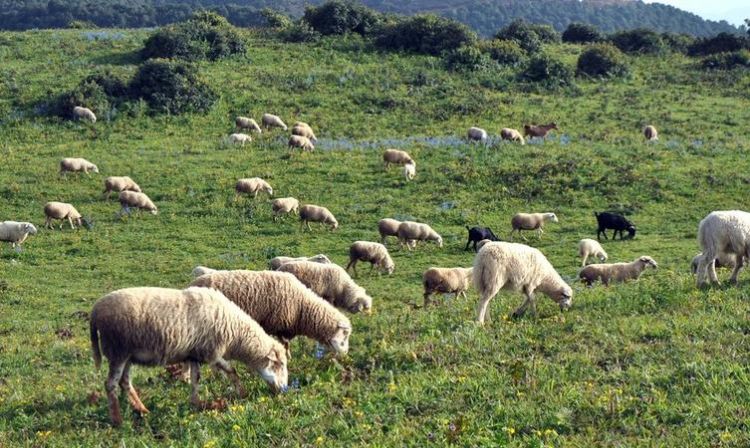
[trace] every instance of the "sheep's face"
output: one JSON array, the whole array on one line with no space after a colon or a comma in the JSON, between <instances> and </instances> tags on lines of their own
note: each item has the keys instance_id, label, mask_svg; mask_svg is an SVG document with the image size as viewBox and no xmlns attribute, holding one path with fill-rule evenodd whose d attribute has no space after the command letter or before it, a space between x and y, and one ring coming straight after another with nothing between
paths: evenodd
<instances>
[{"instance_id":1,"label":"sheep's face","mask_svg":"<svg viewBox=\"0 0 750 448\"><path fill-rule=\"evenodd\" d=\"M348 353L349 347L349 339L351 332L351 326L345 322L340 322L337 330L333 337L328 341L328 346L338 355L344 355Z\"/></svg>"},{"instance_id":2,"label":"sheep's face","mask_svg":"<svg viewBox=\"0 0 750 448\"><path fill-rule=\"evenodd\" d=\"M158 214L158 210L155 208L151 209L150 208L150 212L152 215L156 215Z\"/></svg>"},{"instance_id":3,"label":"sheep's face","mask_svg":"<svg viewBox=\"0 0 750 448\"><path fill-rule=\"evenodd\" d=\"M385 272L389 275L393 274L393 273L395 269L395 264L392 262L388 263L387 263L385 267Z\"/></svg>"},{"instance_id":4,"label":"sheep's face","mask_svg":"<svg viewBox=\"0 0 750 448\"><path fill-rule=\"evenodd\" d=\"M37 229L36 228L33 224L29 223L25 223L23 227L23 231L26 233L33 235L37 233Z\"/></svg>"},{"instance_id":5,"label":"sheep's face","mask_svg":"<svg viewBox=\"0 0 750 448\"><path fill-rule=\"evenodd\" d=\"M639 262L643 263L646 268L649 266L654 267L652 268L657 269L658 266L654 259L648 256L643 256L639 258Z\"/></svg>"},{"instance_id":6,"label":"sheep's face","mask_svg":"<svg viewBox=\"0 0 750 448\"><path fill-rule=\"evenodd\" d=\"M552 298L559 304L561 310L569 309L572 305L572 299L573 293L572 289L569 285L565 284L563 287L557 290Z\"/></svg>"},{"instance_id":7,"label":"sheep's face","mask_svg":"<svg viewBox=\"0 0 750 448\"><path fill-rule=\"evenodd\" d=\"M331 230L335 230L337 229L339 225L337 221L336 220L332 220L331 223Z\"/></svg>"},{"instance_id":8,"label":"sheep's face","mask_svg":"<svg viewBox=\"0 0 750 448\"><path fill-rule=\"evenodd\" d=\"M325 255L323 254L319 254L312 257L311 261L313 261L317 263L326 264L330 264L331 262L329 258Z\"/></svg>"},{"instance_id":9,"label":"sheep's face","mask_svg":"<svg viewBox=\"0 0 750 448\"><path fill-rule=\"evenodd\" d=\"M271 196L273 196L273 189L270 187L269 186L266 190L267 193Z\"/></svg>"},{"instance_id":10,"label":"sheep's face","mask_svg":"<svg viewBox=\"0 0 750 448\"><path fill-rule=\"evenodd\" d=\"M257 370L261 376L275 393L286 390L288 381L288 377L287 360L285 350L279 345L272 348L268 355L261 361L261 365Z\"/></svg>"},{"instance_id":11,"label":"sheep's face","mask_svg":"<svg viewBox=\"0 0 750 448\"><path fill-rule=\"evenodd\" d=\"M82 219L79 215L78 217L74 218L74 221L79 227L82 226Z\"/></svg>"},{"instance_id":12,"label":"sheep's face","mask_svg":"<svg viewBox=\"0 0 750 448\"><path fill-rule=\"evenodd\" d=\"M99 173L98 167L95 165L93 165L91 169L93 173Z\"/></svg>"},{"instance_id":13,"label":"sheep's face","mask_svg":"<svg viewBox=\"0 0 750 448\"><path fill-rule=\"evenodd\" d=\"M442 237L438 235L437 240L438 247L442 248L443 246L443 241Z\"/></svg>"},{"instance_id":14,"label":"sheep's face","mask_svg":"<svg viewBox=\"0 0 750 448\"><path fill-rule=\"evenodd\" d=\"M628 232L628 238L634 238L636 233L636 227L632 225L626 229Z\"/></svg>"},{"instance_id":15,"label":"sheep's face","mask_svg":"<svg viewBox=\"0 0 750 448\"><path fill-rule=\"evenodd\" d=\"M558 223L559 221L557 217L554 213L550 213L548 214L547 215L547 219L552 222L554 223Z\"/></svg>"},{"instance_id":16,"label":"sheep's face","mask_svg":"<svg viewBox=\"0 0 750 448\"><path fill-rule=\"evenodd\" d=\"M602 252L601 252L598 257L601 262L605 262L608 258L608 255L606 253Z\"/></svg>"}]
</instances>

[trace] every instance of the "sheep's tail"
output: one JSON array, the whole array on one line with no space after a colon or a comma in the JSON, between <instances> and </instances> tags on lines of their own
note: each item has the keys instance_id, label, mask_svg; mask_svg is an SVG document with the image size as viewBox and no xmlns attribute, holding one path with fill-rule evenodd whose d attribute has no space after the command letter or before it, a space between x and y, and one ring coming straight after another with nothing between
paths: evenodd
<instances>
[{"instance_id":1,"label":"sheep's tail","mask_svg":"<svg viewBox=\"0 0 750 448\"><path fill-rule=\"evenodd\" d=\"M99 340L98 329L93 318L90 321L90 336L92 351L95 367L98 371L101 365L101 356L100 345Z\"/></svg>"}]
</instances>

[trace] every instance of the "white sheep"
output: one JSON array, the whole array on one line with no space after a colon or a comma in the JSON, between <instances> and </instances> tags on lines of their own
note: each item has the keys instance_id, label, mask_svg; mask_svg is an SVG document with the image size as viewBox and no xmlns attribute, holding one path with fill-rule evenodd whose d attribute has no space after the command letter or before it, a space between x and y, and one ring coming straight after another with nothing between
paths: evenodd
<instances>
[{"instance_id":1,"label":"white sheep","mask_svg":"<svg viewBox=\"0 0 750 448\"><path fill-rule=\"evenodd\" d=\"M578 253L582 260L581 267L586 266L586 262L589 256L593 256L598 258L599 260L603 262L607 260L608 256L606 252L602 247L598 241L591 239L580 239L578 246Z\"/></svg>"},{"instance_id":2,"label":"white sheep","mask_svg":"<svg viewBox=\"0 0 750 448\"><path fill-rule=\"evenodd\" d=\"M268 128L275 127L279 127L286 131L288 128L286 124L281 120L281 118L273 114L265 113L262 117L261 121L264 127Z\"/></svg>"},{"instance_id":3,"label":"white sheep","mask_svg":"<svg viewBox=\"0 0 750 448\"><path fill-rule=\"evenodd\" d=\"M397 220L388 218L385 218L378 221L378 230L381 237L381 243L385 244L387 236L394 236L398 237L398 228L401 223L402 222Z\"/></svg>"},{"instance_id":4,"label":"white sheep","mask_svg":"<svg viewBox=\"0 0 750 448\"><path fill-rule=\"evenodd\" d=\"M382 244L374 242L362 241L356 241L350 246L349 255L349 262L346 267L347 272L351 267L356 276L356 265L358 261L362 261L371 263L371 271L376 265L380 272L384 272L390 275L394 272L395 264L390 256L386 247Z\"/></svg>"},{"instance_id":5,"label":"white sheep","mask_svg":"<svg viewBox=\"0 0 750 448\"><path fill-rule=\"evenodd\" d=\"M571 307L573 294L572 288L564 281L544 255L537 249L519 243L499 242L488 242L480 249L475 257L473 275L474 285L481 297L478 313L478 323L483 324L488 315L487 308L490 301L501 289L522 292L526 296L522 305L514 311L513 316L517 317L522 315L530 305L535 314L535 294L537 290L545 294L559 304L562 310Z\"/></svg>"},{"instance_id":6,"label":"white sheep","mask_svg":"<svg viewBox=\"0 0 750 448\"><path fill-rule=\"evenodd\" d=\"M230 143L235 145L239 144L240 146L244 147L245 143L250 142L252 142L252 138L250 135L242 133L232 133L229 137L229 141Z\"/></svg>"},{"instance_id":7,"label":"white sheep","mask_svg":"<svg viewBox=\"0 0 750 448\"><path fill-rule=\"evenodd\" d=\"M109 199L113 191L117 192L126 191L142 192L140 186L127 176L113 176L105 178L103 196Z\"/></svg>"},{"instance_id":8,"label":"white sheep","mask_svg":"<svg viewBox=\"0 0 750 448\"><path fill-rule=\"evenodd\" d=\"M649 141L656 141L660 138L658 138L658 133L655 127L651 125L647 125L644 129L643 133L645 138Z\"/></svg>"},{"instance_id":9,"label":"white sheep","mask_svg":"<svg viewBox=\"0 0 750 448\"><path fill-rule=\"evenodd\" d=\"M512 217L511 222L512 230L510 236L513 237L513 233L517 231L524 241L526 239L521 233L522 230L536 230L537 235L540 239L543 232L542 228L545 222L549 221L555 223L559 222L557 216L553 213L518 213Z\"/></svg>"},{"instance_id":10,"label":"white sheep","mask_svg":"<svg viewBox=\"0 0 750 448\"><path fill-rule=\"evenodd\" d=\"M289 213L298 214L299 212L299 202L296 198L292 197L286 197L284 198L278 198L273 200L271 204L272 208L273 215L273 219L276 220L280 215Z\"/></svg>"},{"instance_id":11,"label":"white sheep","mask_svg":"<svg viewBox=\"0 0 750 448\"><path fill-rule=\"evenodd\" d=\"M416 241L437 241L438 247L442 247L443 243L443 238L427 224L410 221L403 221L398 228L398 239L402 246L405 244L408 250L412 250L416 245Z\"/></svg>"},{"instance_id":12,"label":"white sheep","mask_svg":"<svg viewBox=\"0 0 750 448\"><path fill-rule=\"evenodd\" d=\"M621 282L638 279L646 268L650 267L657 269L657 264L654 259L648 256L642 256L629 263L593 264L584 267L579 273L579 278L588 286L592 286L595 281L600 280L606 287L612 282Z\"/></svg>"},{"instance_id":13,"label":"white sheep","mask_svg":"<svg viewBox=\"0 0 750 448\"><path fill-rule=\"evenodd\" d=\"M297 122L292 128L291 132L293 136L294 135L301 136L306 138L313 142L317 142L317 137L312 129L307 123Z\"/></svg>"},{"instance_id":14,"label":"white sheep","mask_svg":"<svg viewBox=\"0 0 750 448\"><path fill-rule=\"evenodd\" d=\"M466 292L471 285L473 268L445 268L431 267L423 273L424 299L424 306L428 306L431 302L430 298L434 293L453 294L458 298L462 295L466 298Z\"/></svg>"},{"instance_id":15,"label":"white sheep","mask_svg":"<svg viewBox=\"0 0 750 448\"><path fill-rule=\"evenodd\" d=\"M334 216L327 208L310 204L304 205L300 208L300 215L301 227L306 225L308 230L312 230L309 223L310 221L315 222L319 222L323 224L327 224L331 226L331 230L334 230L338 228L338 222Z\"/></svg>"},{"instance_id":16,"label":"white sheep","mask_svg":"<svg viewBox=\"0 0 750 448\"><path fill-rule=\"evenodd\" d=\"M78 106L73 107L73 115L76 119L81 120L86 120L92 123L96 123L97 119L95 114L89 108Z\"/></svg>"},{"instance_id":17,"label":"white sheep","mask_svg":"<svg viewBox=\"0 0 750 448\"><path fill-rule=\"evenodd\" d=\"M395 149L386 149L382 156L384 164L384 168L387 169L389 168L390 164L402 165L415 163L413 159L407 152Z\"/></svg>"},{"instance_id":18,"label":"white sheep","mask_svg":"<svg viewBox=\"0 0 750 448\"><path fill-rule=\"evenodd\" d=\"M253 199L257 198L258 193L262 191L266 192L269 196L273 196L273 189L266 181L258 177L246 178L240 179L236 182L235 189L236 193L240 194L244 193L249 194L253 194Z\"/></svg>"},{"instance_id":19,"label":"white sheep","mask_svg":"<svg viewBox=\"0 0 750 448\"><path fill-rule=\"evenodd\" d=\"M149 413L131 384L130 369L132 364L151 366L190 362L192 384L191 403L198 407L205 407L198 394L199 364L206 363L226 373L231 378L240 396L245 395L239 376L228 360L236 359L243 362L251 369L257 371L274 391L285 390L288 378L287 360L284 348L264 331L259 324L218 291L205 288L189 288L182 290L143 287L117 290L106 295L95 303L90 316L90 339L96 369L100 367L103 353L109 360L109 372L105 387L109 402L109 413L114 426L121 426L122 420L116 389L118 382L122 392L126 392L133 409L140 413Z\"/></svg>"},{"instance_id":20,"label":"white sheep","mask_svg":"<svg viewBox=\"0 0 750 448\"><path fill-rule=\"evenodd\" d=\"M288 142L288 148L299 148L303 151L313 151L315 148L314 144L307 138L299 135L292 135Z\"/></svg>"},{"instance_id":21,"label":"white sheep","mask_svg":"<svg viewBox=\"0 0 750 448\"><path fill-rule=\"evenodd\" d=\"M716 272L714 260L729 255L735 256L735 265L730 279L730 283L736 283L740 271L744 264L743 259L750 257L750 213L736 210L728 211L714 211L701 220L698 230L698 240L703 256L698 265L696 274L698 287L703 286L708 275L709 282L719 284Z\"/></svg>"},{"instance_id":22,"label":"white sheep","mask_svg":"<svg viewBox=\"0 0 750 448\"><path fill-rule=\"evenodd\" d=\"M30 235L34 235L38 232L36 228L33 224L26 222L8 221L0 222L0 242L9 242L12 248L18 252L22 251L21 246L28 237Z\"/></svg>"},{"instance_id":23,"label":"white sheep","mask_svg":"<svg viewBox=\"0 0 750 448\"><path fill-rule=\"evenodd\" d=\"M413 163L408 163L403 166L403 173L406 180L406 181L410 181L413 180L416 175L416 165Z\"/></svg>"},{"instance_id":24,"label":"white sheep","mask_svg":"<svg viewBox=\"0 0 750 448\"><path fill-rule=\"evenodd\" d=\"M269 266L271 270L277 270L282 265L286 263L300 261L306 261L327 264L333 263L326 255L322 254L318 254L310 257L292 257L280 256L272 258L269 262Z\"/></svg>"},{"instance_id":25,"label":"white sheep","mask_svg":"<svg viewBox=\"0 0 750 448\"><path fill-rule=\"evenodd\" d=\"M82 218L79 212L75 208L74 206L68 203L57 202L51 201L53 202L47 202L44 207L44 213L46 218L45 223L45 228L53 228L52 223L51 225L53 219L66 220L69 222L71 229L75 229L74 222L80 227L82 224ZM60 230L64 226L62 221L60 224Z\"/></svg>"},{"instance_id":26,"label":"white sheep","mask_svg":"<svg viewBox=\"0 0 750 448\"><path fill-rule=\"evenodd\" d=\"M237 116L235 120L236 128L239 130L247 129L258 133L262 133L261 129L255 120L251 118L241 116Z\"/></svg>"},{"instance_id":27,"label":"white sheep","mask_svg":"<svg viewBox=\"0 0 750 448\"><path fill-rule=\"evenodd\" d=\"M124 213L130 214L130 207L134 207L140 210L145 210L156 216L158 212L157 208L151 200L146 194L132 191L121 191L118 198L122 208L119 214L121 215Z\"/></svg>"},{"instance_id":28,"label":"white sheep","mask_svg":"<svg viewBox=\"0 0 750 448\"><path fill-rule=\"evenodd\" d=\"M65 158L60 161L60 174L63 174L67 172L83 172L87 174L90 172L99 173L98 167L94 164L85 159L81 158Z\"/></svg>"},{"instance_id":29,"label":"white sheep","mask_svg":"<svg viewBox=\"0 0 750 448\"><path fill-rule=\"evenodd\" d=\"M476 127L470 127L467 132L467 138L471 141L480 141L484 143L488 140L488 134L486 130Z\"/></svg>"},{"instance_id":30,"label":"white sheep","mask_svg":"<svg viewBox=\"0 0 750 448\"><path fill-rule=\"evenodd\" d=\"M338 308L344 309L352 313L364 312L370 312L372 307L372 299L361 286L357 285L343 268L335 264L329 263L319 263L307 261L297 261L282 264L277 271L290 273L296 277L306 286L315 293Z\"/></svg>"},{"instance_id":31,"label":"white sheep","mask_svg":"<svg viewBox=\"0 0 750 448\"><path fill-rule=\"evenodd\" d=\"M506 140L519 142L521 145L525 145L525 140L522 134L518 130L510 128L503 128L500 133L502 140Z\"/></svg>"}]
</instances>

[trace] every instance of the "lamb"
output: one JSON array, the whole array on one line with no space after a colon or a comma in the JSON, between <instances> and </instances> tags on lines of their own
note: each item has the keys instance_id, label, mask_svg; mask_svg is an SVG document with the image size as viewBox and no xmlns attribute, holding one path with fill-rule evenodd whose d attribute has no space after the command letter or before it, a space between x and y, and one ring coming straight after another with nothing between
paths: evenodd
<instances>
[{"instance_id":1,"label":"lamb","mask_svg":"<svg viewBox=\"0 0 750 448\"><path fill-rule=\"evenodd\" d=\"M416 245L416 241L437 241L438 247L442 248L443 242L443 238L427 224L410 221L403 221L398 228L398 239L402 246L406 245L408 250L412 250Z\"/></svg>"},{"instance_id":2,"label":"lamb","mask_svg":"<svg viewBox=\"0 0 750 448\"><path fill-rule=\"evenodd\" d=\"M384 151L382 156L384 163L384 168L387 169L389 168L390 164L404 165L409 164L415 164L415 163L411 156L407 152L395 149L388 149Z\"/></svg>"},{"instance_id":3,"label":"lamb","mask_svg":"<svg viewBox=\"0 0 750 448\"><path fill-rule=\"evenodd\" d=\"M194 280L191 285L217 289L234 302L261 325L266 332L281 339L288 351L289 341L299 334L313 339L340 355L345 355L349 348L349 339L352 329L349 319L332 305L321 298L309 289L293 275L286 272L233 270L235 271L221 271L204 275Z\"/></svg>"},{"instance_id":4,"label":"lamb","mask_svg":"<svg viewBox=\"0 0 750 448\"><path fill-rule=\"evenodd\" d=\"M241 116L237 116L235 120L236 128L239 130L247 129L256 132L260 134L263 132L255 120L251 118Z\"/></svg>"},{"instance_id":5,"label":"lamb","mask_svg":"<svg viewBox=\"0 0 750 448\"><path fill-rule=\"evenodd\" d=\"M246 178L240 179L236 182L235 189L237 194L245 193L249 194L253 194L253 198L255 199L260 191L265 191L269 196L273 196L273 190L271 186L264 180L258 177L252 178Z\"/></svg>"},{"instance_id":6,"label":"lamb","mask_svg":"<svg viewBox=\"0 0 750 448\"><path fill-rule=\"evenodd\" d=\"M188 288L184 290L146 287L117 290L106 295L95 303L90 316L90 338L95 366L99 370L103 352L109 362L109 373L105 386L109 402L109 413L113 426L120 426L122 422L118 397L115 390L118 382L122 391L127 393L132 407L139 413L148 413L131 382L130 369L132 364L150 366L186 362L190 362L192 387L191 402L195 407L205 407L198 395L199 363L207 363L230 376L240 396L246 395L237 373L226 360L238 359L259 373L274 392L286 389L288 379L287 360L283 346L266 334L259 324L218 291L204 288Z\"/></svg>"},{"instance_id":7,"label":"lamb","mask_svg":"<svg viewBox=\"0 0 750 448\"><path fill-rule=\"evenodd\" d=\"M627 230L629 234L628 239L634 238L636 231L636 227L623 216L618 214L607 212L598 213L594 212L598 224L597 239L600 239L600 235L603 234L605 239L608 239L606 233L606 229L614 229L612 239L614 240L618 232L620 233L620 239L623 240L623 230Z\"/></svg>"},{"instance_id":8,"label":"lamb","mask_svg":"<svg viewBox=\"0 0 750 448\"><path fill-rule=\"evenodd\" d=\"M276 220L280 215L289 213L298 214L299 210L299 202L296 198L290 197L283 198L278 198L273 200L271 204L272 205L273 219Z\"/></svg>"},{"instance_id":9,"label":"lamb","mask_svg":"<svg viewBox=\"0 0 750 448\"><path fill-rule=\"evenodd\" d=\"M302 136L296 135L292 135L288 142L288 146L290 149L295 147L299 148L303 151L313 151L315 148L312 142L307 138Z\"/></svg>"},{"instance_id":10,"label":"lamb","mask_svg":"<svg viewBox=\"0 0 750 448\"><path fill-rule=\"evenodd\" d=\"M736 284L739 272L744 264L743 258L750 257L750 213L737 210L714 211L701 220L698 230L698 239L703 255L698 264L696 273L698 288L706 282L707 275L710 283L720 284L716 273L714 260L721 258L735 256L735 265L730 278L731 283Z\"/></svg>"},{"instance_id":11,"label":"lamb","mask_svg":"<svg viewBox=\"0 0 750 448\"><path fill-rule=\"evenodd\" d=\"M378 230L381 237L381 243L385 244L387 236L394 236L398 237L398 228L401 223L402 222L397 220L388 218L385 218L378 221Z\"/></svg>"},{"instance_id":12,"label":"lamb","mask_svg":"<svg viewBox=\"0 0 750 448\"><path fill-rule=\"evenodd\" d=\"M502 289L523 292L525 299L521 306L513 312L513 316L518 317L524 314L528 306L536 313L535 298L534 294L538 290L548 296L558 304L562 310L569 308L572 304L573 290L560 276L544 255L537 249L519 243L499 242L487 242L479 251L475 257L473 275L474 285L481 297L478 313L478 323L483 324L488 315L487 308L490 300Z\"/></svg>"},{"instance_id":13,"label":"lamb","mask_svg":"<svg viewBox=\"0 0 750 448\"><path fill-rule=\"evenodd\" d=\"M416 165L413 163L408 163L403 166L403 173L405 178L407 182L413 180L416 175Z\"/></svg>"},{"instance_id":14,"label":"lamb","mask_svg":"<svg viewBox=\"0 0 750 448\"><path fill-rule=\"evenodd\" d=\"M484 143L488 140L488 134L486 130L476 127L470 127L467 132L467 136L468 140L473 141L480 141Z\"/></svg>"},{"instance_id":15,"label":"lamb","mask_svg":"<svg viewBox=\"0 0 750 448\"><path fill-rule=\"evenodd\" d=\"M658 133L655 127L651 125L649 125L644 128L643 134L648 141L656 141L660 138L658 138Z\"/></svg>"},{"instance_id":16,"label":"lamb","mask_svg":"<svg viewBox=\"0 0 750 448\"><path fill-rule=\"evenodd\" d=\"M436 292L446 294L455 294L456 298L462 295L466 298L466 292L469 288L472 281L472 276L473 268L442 268L432 267L423 273L424 299L424 307L428 306L431 303L430 296Z\"/></svg>"},{"instance_id":17,"label":"lamb","mask_svg":"<svg viewBox=\"0 0 750 448\"><path fill-rule=\"evenodd\" d=\"M382 244L374 242L360 241L356 241L350 246L349 255L349 262L346 268L347 272L351 267L356 276L356 265L358 261L370 262L371 266L371 271L376 265L380 272L384 272L390 275L394 272L395 265L388 252L387 248Z\"/></svg>"},{"instance_id":18,"label":"lamb","mask_svg":"<svg viewBox=\"0 0 750 448\"><path fill-rule=\"evenodd\" d=\"M468 232L468 238L465 250L469 250L469 246L473 241L473 247L476 253L478 250L477 243L484 240L495 241L501 240L494 234L490 228L480 227L476 226L471 228L465 226Z\"/></svg>"},{"instance_id":19,"label":"lamb","mask_svg":"<svg viewBox=\"0 0 750 448\"><path fill-rule=\"evenodd\" d=\"M539 239L540 239L543 232L542 228L545 222L550 221L555 223L560 222L554 213L518 213L512 217L511 222L512 229L511 234L511 238L513 237L513 233L517 231L524 241L526 239L521 233L522 230L535 230Z\"/></svg>"},{"instance_id":20,"label":"lamb","mask_svg":"<svg viewBox=\"0 0 750 448\"><path fill-rule=\"evenodd\" d=\"M586 262L589 256L594 256L598 258L603 262L607 260L608 256L606 252L599 243L598 241L590 239L580 239L578 246L578 252L580 257L582 257L582 262L581 266L584 267L586 266Z\"/></svg>"},{"instance_id":21,"label":"lamb","mask_svg":"<svg viewBox=\"0 0 750 448\"><path fill-rule=\"evenodd\" d=\"M736 257L732 254L722 253L714 260L715 268L723 268L734 269L736 262ZM696 275L701 258L703 257L703 253L699 253L692 259L691 264L691 273ZM743 264L746 264L747 259L743 259Z\"/></svg>"},{"instance_id":22,"label":"lamb","mask_svg":"<svg viewBox=\"0 0 750 448\"><path fill-rule=\"evenodd\" d=\"M372 307L372 299L361 286L357 285L343 268L335 264L324 264L306 261L297 261L282 264L277 271L291 273L313 292L338 308L344 309L351 313L370 312Z\"/></svg>"},{"instance_id":23,"label":"lamb","mask_svg":"<svg viewBox=\"0 0 750 448\"><path fill-rule=\"evenodd\" d=\"M632 279L638 279L646 268L650 266L656 270L658 266L654 259L648 256L641 256L632 262L628 263L596 264L591 264L583 268L579 273L579 277L587 286L591 286L596 281L600 279L605 286L608 286L610 282L622 282Z\"/></svg>"},{"instance_id":24,"label":"lamb","mask_svg":"<svg viewBox=\"0 0 750 448\"><path fill-rule=\"evenodd\" d=\"M75 119L82 120L86 120L92 123L96 123L97 119L95 114L89 108L78 106L73 107L73 115Z\"/></svg>"},{"instance_id":25,"label":"lamb","mask_svg":"<svg viewBox=\"0 0 750 448\"><path fill-rule=\"evenodd\" d=\"M545 138L549 132L553 129L557 130L558 128L555 122L550 123L545 125L524 125L524 135L534 138L534 137Z\"/></svg>"},{"instance_id":26,"label":"lamb","mask_svg":"<svg viewBox=\"0 0 750 448\"><path fill-rule=\"evenodd\" d=\"M197 278L203 275L215 272L217 272L217 270L203 266L197 266L192 270L191 274L193 278Z\"/></svg>"},{"instance_id":27,"label":"lamb","mask_svg":"<svg viewBox=\"0 0 750 448\"><path fill-rule=\"evenodd\" d=\"M8 221L0 222L0 242L7 242L11 243L12 248L18 252L21 252L21 246L28 237L30 235L34 235L38 232L36 228L33 224L26 222Z\"/></svg>"},{"instance_id":28,"label":"lamb","mask_svg":"<svg viewBox=\"0 0 750 448\"><path fill-rule=\"evenodd\" d=\"M235 145L239 144L240 146L244 147L245 143L250 142L252 142L252 138L250 135L242 133L232 133L229 137L229 141L230 143Z\"/></svg>"},{"instance_id":29,"label":"lamb","mask_svg":"<svg viewBox=\"0 0 750 448\"><path fill-rule=\"evenodd\" d=\"M142 192L140 186L127 176L112 176L106 178L104 182L105 190L104 188L103 197L109 199L112 191L118 192L127 191Z\"/></svg>"},{"instance_id":30,"label":"lamb","mask_svg":"<svg viewBox=\"0 0 750 448\"><path fill-rule=\"evenodd\" d=\"M306 225L308 230L312 230L309 223L310 221L315 222L319 222L323 224L327 224L331 226L331 230L334 230L338 228L338 222L334 216L327 208L310 204L304 205L300 208L300 213L301 227Z\"/></svg>"},{"instance_id":31,"label":"lamb","mask_svg":"<svg viewBox=\"0 0 750 448\"><path fill-rule=\"evenodd\" d=\"M158 212L157 208L148 196L144 193L129 191L121 191L118 198L122 208L120 214L125 213L130 214L130 207L134 207L140 210L145 210L156 216Z\"/></svg>"},{"instance_id":32,"label":"lamb","mask_svg":"<svg viewBox=\"0 0 750 448\"><path fill-rule=\"evenodd\" d=\"M306 261L320 263L325 264L329 264L333 262L324 254L318 254L310 257L290 257L280 256L273 258L269 261L269 265L271 270L278 270L280 266L289 262Z\"/></svg>"},{"instance_id":33,"label":"lamb","mask_svg":"<svg viewBox=\"0 0 750 448\"><path fill-rule=\"evenodd\" d=\"M265 113L262 117L261 121L264 127L268 128L275 127L281 127L285 132L288 128L286 124L281 120L281 118L273 114Z\"/></svg>"},{"instance_id":34,"label":"lamb","mask_svg":"<svg viewBox=\"0 0 750 448\"><path fill-rule=\"evenodd\" d=\"M292 128L292 135L302 136L308 139L313 142L317 142L317 139L312 129L307 123L297 122Z\"/></svg>"},{"instance_id":35,"label":"lamb","mask_svg":"<svg viewBox=\"0 0 750 448\"><path fill-rule=\"evenodd\" d=\"M521 145L525 145L525 141L523 136L518 130L509 128L502 128L500 134L502 139L505 140L520 142Z\"/></svg>"},{"instance_id":36,"label":"lamb","mask_svg":"<svg viewBox=\"0 0 750 448\"><path fill-rule=\"evenodd\" d=\"M94 164L82 158L65 158L60 161L60 174L63 174L67 172L83 172L87 174L90 172L99 173L98 167Z\"/></svg>"},{"instance_id":37,"label":"lamb","mask_svg":"<svg viewBox=\"0 0 750 448\"><path fill-rule=\"evenodd\" d=\"M45 224L45 228L54 228L51 224L53 219L66 220L69 222L71 229L75 229L74 222L80 227L82 224L82 219L80 213L76 210L74 206L68 203L56 202L47 202L44 207L44 213L46 217ZM61 230L63 225L61 221L60 228Z\"/></svg>"}]
</instances>

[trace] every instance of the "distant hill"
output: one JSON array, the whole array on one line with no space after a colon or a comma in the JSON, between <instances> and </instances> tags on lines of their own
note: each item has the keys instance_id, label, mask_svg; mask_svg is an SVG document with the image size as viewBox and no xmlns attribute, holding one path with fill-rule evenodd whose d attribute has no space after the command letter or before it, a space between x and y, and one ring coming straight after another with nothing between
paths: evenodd
<instances>
[{"instance_id":1,"label":"distant hill","mask_svg":"<svg viewBox=\"0 0 750 448\"><path fill-rule=\"evenodd\" d=\"M406 14L430 12L458 20L471 26L481 35L488 36L517 17L532 22L549 24L561 31L571 22L592 23L605 32L642 27L700 36L711 35L721 32L740 32L740 29L724 21L718 22L705 20L696 15L671 6L659 4L646 4L638 0L416 0L410 1L388 0L364 0L363 3L379 11ZM98 0L0 0L0 29L13 30L36 28L64 28L71 22L80 20L82 26L89 24L105 27L145 27L161 25L185 19L195 9L212 9L226 16L236 25L245 26L259 25L263 21L257 12L266 7L277 9L294 16L301 16L306 5L321 4L322 0Z\"/></svg>"}]
</instances>

